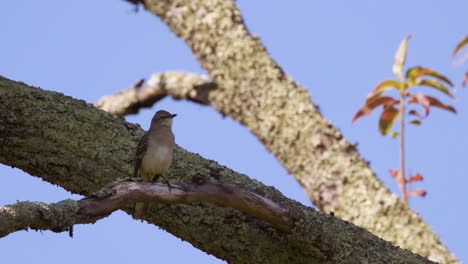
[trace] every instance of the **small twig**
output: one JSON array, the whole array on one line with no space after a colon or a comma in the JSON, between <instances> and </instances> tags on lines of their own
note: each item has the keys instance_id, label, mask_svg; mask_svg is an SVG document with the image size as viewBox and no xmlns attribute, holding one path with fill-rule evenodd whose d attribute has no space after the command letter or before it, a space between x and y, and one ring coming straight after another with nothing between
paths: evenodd
<instances>
[{"instance_id":1,"label":"small twig","mask_svg":"<svg viewBox=\"0 0 468 264\"><path fill-rule=\"evenodd\" d=\"M401 175L400 180L400 186L402 193L404 202L409 205L409 199L408 194L406 188L406 174L405 169L406 171L405 164L405 114L406 100L406 96L403 92L403 94L401 94L400 109L401 113L400 126L400 171Z\"/></svg>"}]
</instances>

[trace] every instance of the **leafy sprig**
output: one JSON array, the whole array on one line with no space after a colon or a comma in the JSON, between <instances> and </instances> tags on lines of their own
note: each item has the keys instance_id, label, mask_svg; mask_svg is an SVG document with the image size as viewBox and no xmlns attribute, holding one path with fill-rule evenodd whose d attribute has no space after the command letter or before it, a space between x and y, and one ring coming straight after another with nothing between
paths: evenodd
<instances>
[{"instance_id":1,"label":"leafy sprig","mask_svg":"<svg viewBox=\"0 0 468 264\"><path fill-rule=\"evenodd\" d=\"M432 107L456 113L456 109L452 106L441 102L438 98L419 92L414 92L416 87L423 87L438 91L454 99L452 91L456 90L453 84L447 77L432 69L427 67L416 66L404 71L406 60L409 41L412 36L408 35L400 44L395 56L395 61L392 69L398 80L390 79L380 82L368 96L364 104L355 115L352 120L353 123L360 118L369 115L378 107L382 107L382 112L379 121L379 130L382 135L387 135L392 129L397 119L400 118L400 132L392 132L390 135L394 138L400 136L400 169L391 169L390 173L394 179L396 179L402 192L403 200L408 204L410 196L425 196L427 192L424 190L407 190L407 184L424 180L422 174L417 173L406 179L405 172L405 117L407 115L412 117L408 123L414 125L421 125L424 119L428 117ZM468 36L458 45L454 53L455 54L462 48L468 45ZM396 90L400 98L394 98L383 94L392 90ZM407 109L417 105L421 106L425 113L421 113L416 109ZM468 81L468 72L465 81Z\"/></svg>"}]
</instances>

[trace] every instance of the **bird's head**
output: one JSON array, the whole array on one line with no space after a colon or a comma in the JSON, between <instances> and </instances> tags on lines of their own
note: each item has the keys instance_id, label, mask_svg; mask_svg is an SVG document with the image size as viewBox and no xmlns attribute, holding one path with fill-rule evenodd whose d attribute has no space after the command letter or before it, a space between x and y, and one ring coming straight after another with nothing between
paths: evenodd
<instances>
[{"instance_id":1,"label":"bird's head","mask_svg":"<svg viewBox=\"0 0 468 264\"><path fill-rule=\"evenodd\" d=\"M172 120L176 115L177 114L172 114L164 110L158 110L152 119L151 126L165 126L171 128L172 126Z\"/></svg>"}]
</instances>

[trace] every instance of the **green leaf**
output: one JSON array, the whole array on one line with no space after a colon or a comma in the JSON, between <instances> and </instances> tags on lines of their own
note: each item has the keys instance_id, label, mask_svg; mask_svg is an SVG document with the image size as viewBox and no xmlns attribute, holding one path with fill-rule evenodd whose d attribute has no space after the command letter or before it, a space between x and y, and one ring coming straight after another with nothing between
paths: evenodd
<instances>
[{"instance_id":1,"label":"green leaf","mask_svg":"<svg viewBox=\"0 0 468 264\"><path fill-rule=\"evenodd\" d=\"M398 137L399 135L399 133L397 132L392 132L391 137L394 138Z\"/></svg>"},{"instance_id":2,"label":"green leaf","mask_svg":"<svg viewBox=\"0 0 468 264\"><path fill-rule=\"evenodd\" d=\"M360 109L355 115L352 120L352 122L355 122L358 118L371 114L374 109L379 106L382 105L390 106L399 103L399 101L394 99L395 98L384 96L385 97L375 96L374 97L368 98L364 106L360 108Z\"/></svg>"},{"instance_id":3,"label":"green leaf","mask_svg":"<svg viewBox=\"0 0 468 264\"><path fill-rule=\"evenodd\" d=\"M409 40L412 36L413 35L408 35L400 44L395 56L395 61L392 69L394 74L401 80L403 80L403 70L406 60L408 44Z\"/></svg>"},{"instance_id":4,"label":"green leaf","mask_svg":"<svg viewBox=\"0 0 468 264\"><path fill-rule=\"evenodd\" d=\"M384 110L379 121L379 131L380 131L382 135L386 135L392 128L394 123L398 116L400 112L398 109L392 106L387 106Z\"/></svg>"},{"instance_id":5,"label":"green leaf","mask_svg":"<svg viewBox=\"0 0 468 264\"><path fill-rule=\"evenodd\" d=\"M408 123L419 126L421 125L421 121L417 120L414 120Z\"/></svg>"},{"instance_id":6,"label":"green leaf","mask_svg":"<svg viewBox=\"0 0 468 264\"><path fill-rule=\"evenodd\" d=\"M468 36L465 36L458 44L452 54L452 57L455 57L460 50L464 48L464 47L468 45Z\"/></svg>"},{"instance_id":7,"label":"green leaf","mask_svg":"<svg viewBox=\"0 0 468 264\"><path fill-rule=\"evenodd\" d=\"M429 87L434 88L444 93L453 98L455 97L453 95L446 86L439 81L434 79L421 79L423 80L418 80L416 81L416 85L425 86Z\"/></svg>"},{"instance_id":8,"label":"green leaf","mask_svg":"<svg viewBox=\"0 0 468 264\"><path fill-rule=\"evenodd\" d=\"M417 66L410 69L406 72L406 77L408 82L412 83L411 87L412 86L416 83L417 83L418 78L425 76L430 76L436 78L445 82L451 86L455 86L453 84L448 78L441 74L436 71L429 68L425 68L420 66Z\"/></svg>"},{"instance_id":9,"label":"green leaf","mask_svg":"<svg viewBox=\"0 0 468 264\"><path fill-rule=\"evenodd\" d=\"M399 90L401 89L402 83L399 82L394 80L385 80L378 84L376 88L369 94L368 98L374 97L380 95L386 91L392 89L390 88L395 88Z\"/></svg>"}]
</instances>

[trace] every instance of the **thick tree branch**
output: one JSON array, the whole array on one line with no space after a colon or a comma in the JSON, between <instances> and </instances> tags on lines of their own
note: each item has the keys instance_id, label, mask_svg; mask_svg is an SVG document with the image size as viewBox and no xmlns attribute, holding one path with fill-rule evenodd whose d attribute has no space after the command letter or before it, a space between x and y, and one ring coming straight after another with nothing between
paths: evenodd
<instances>
[{"instance_id":1,"label":"thick tree branch","mask_svg":"<svg viewBox=\"0 0 468 264\"><path fill-rule=\"evenodd\" d=\"M94 105L108 112L124 116L130 114L138 113L139 109L145 107L151 107L157 101L170 94L175 99L184 99L203 104L208 104L208 93L212 90L216 89L217 85L206 76L189 73L179 72L167 72L169 73L155 74L145 83L143 79L137 82L135 85L112 96L104 97Z\"/></svg>"},{"instance_id":2,"label":"thick tree branch","mask_svg":"<svg viewBox=\"0 0 468 264\"><path fill-rule=\"evenodd\" d=\"M232 0L192 0L188 1L132 0L131 3L142 3L146 9L160 17L170 28L173 32L187 43L199 61L219 87L208 94L210 105L225 115L231 116L249 128L279 160L284 166L304 187L311 200L323 211L333 211L340 217L361 226L398 245L440 262L449 263L459 262L443 244L440 239L418 215L409 208L380 181L357 151L330 122L323 118L311 100L308 91L293 81L270 56L257 37L252 36L246 28L240 11Z\"/></svg>"},{"instance_id":3,"label":"thick tree branch","mask_svg":"<svg viewBox=\"0 0 468 264\"><path fill-rule=\"evenodd\" d=\"M324 213L302 205L281 195L278 191L211 161L177 147L174 156L173 166L165 176L172 182L186 181L198 174L207 175L226 184L232 184L265 197L287 209L295 224L290 233L280 232L269 224L238 210L216 206L209 203L196 203L189 205L150 204L143 218L148 221L189 242L196 247L231 263L433 263L423 258L394 246L363 229ZM139 128L83 102L52 92L48 92L0 77L0 162L7 165L17 167L31 174L63 187L72 192L88 196L113 181L131 176L134 150L138 139L144 132ZM130 208L123 208L129 213Z\"/></svg>"}]
</instances>

